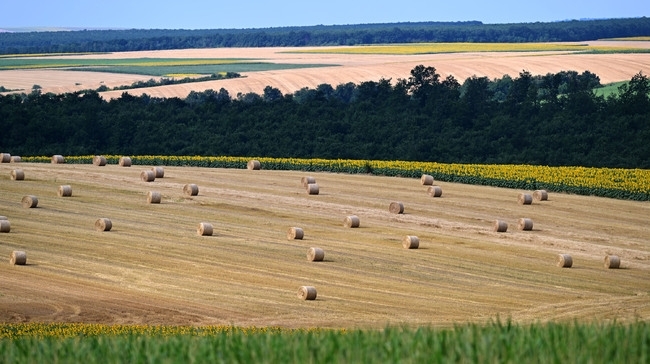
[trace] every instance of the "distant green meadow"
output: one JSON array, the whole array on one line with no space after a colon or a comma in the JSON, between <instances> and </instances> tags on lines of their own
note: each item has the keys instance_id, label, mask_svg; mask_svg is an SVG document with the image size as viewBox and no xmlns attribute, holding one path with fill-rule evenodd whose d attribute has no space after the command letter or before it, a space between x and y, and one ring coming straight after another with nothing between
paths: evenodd
<instances>
[{"instance_id":1,"label":"distant green meadow","mask_svg":"<svg viewBox=\"0 0 650 364\"><path fill-rule=\"evenodd\" d=\"M290 69L336 66L331 64L284 64L265 62L254 59L239 58L235 59L187 58L137 58L115 59L82 59L47 57L41 58L31 58L17 57L15 58L0 58L0 70L49 69L64 69L84 71L135 74L157 76L164 76L172 74L214 74L232 72L238 73Z\"/></svg>"}]
</instances>

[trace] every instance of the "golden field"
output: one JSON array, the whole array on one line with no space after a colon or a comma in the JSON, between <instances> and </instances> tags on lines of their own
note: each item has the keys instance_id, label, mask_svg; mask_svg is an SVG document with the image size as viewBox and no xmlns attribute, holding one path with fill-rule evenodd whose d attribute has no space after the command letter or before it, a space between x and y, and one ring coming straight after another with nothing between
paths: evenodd
<instances>
[{"instance_id":1,"label":"golden field","mask_svg":"<svg viewBox=\"0 0 650 364\"><path fill-rule=\"evenodd\" d=\"M175 58L184 59L210 58L215 59L253 59L262 62L300 64L325 64L337 66L252 72L242 72L242 78L163 86L130 90L128 92L135 95L147 94L154 97L186 97L191 91L218 90L224 87L233 98L239 93L253 92L261 94L266 86L278 88L284 93L292 93L304 87L314 88L323 83L335 85L351 82L356 83L389 79L409 78L411 69L420 64L435 67L443 78L452 75L461 82L472 75L499 78L506 74L516 77L524 69L536 75L570 70L581 72L587 70L598 75L603 84L631 79L639 70L647 73L650 68L650 53L615 53L589 54L581 53L585 48L606 50L621 49L650 49L650 40L640 40L616 41L610 40L587 42L578 45L566 43L536 45L529 51L495 51L491 49L482 52L481 45L473 45L476 49L458 50L459 45L449 53L415 54L412 49L404 54L394 51L391 55L378 51L371 54L350 54L351 50L365 47L237 48L195 49L159 51L125 52L109 54L69 55L71 59ZM8 89L22 89L29 93L33 85L40 85L42 92L62 93L88 89L96 89L102 85L111 88L151 79L151 76L75 71L56 69L0 70L0 84ZM107 99L120 97L124 90L101 93Z\"/></svg>"},{"instance_id":2,"label":"golden field","mask_svg":"<svg viewBox=\"0 0 650 364\"><path fill-rule=\"evenodd\" d=\"M5 322L77 322L110 324L220 325L298 327L382 327L388 324L447 326L465 322L485 322L492 317L511 318L516 322L615 320L621 322L650 319L650 246L650 203L556 193L549 193L549 201L534 201L532 205L518 205L517 196L522 190L439 182L444 194L439 198L429 197L417 178L378 177L363 174L311 173L320 187L319 195L308 195L300 182L306 172L185 167L165 167L164 177L148 183L140 180L140 172L153 166L135 165L131 167L66 164L0 164L0 214L11 220L11 232L0 234L0 251L7 259L0 267L0 321ZM319 293L315 301L302 301L296 296L299 286L314 285ZM8 264L10 252L23 249L28 255L25 267ZM310 262L305 258L309 247L321 247L325 252L324 262ZM603 260L608 253L621 257L621 269L604 269ZM420 237L420 249L403 249L401 240L408 234ZM555 260L559 253L571 254L574 262L570 269L556 267ZM103 217L112 219L113 230L101 233L93 228L96 220ZM356 229L343 228L343 219L352 213L360 218L361 226ZM197 236L197 225L207 221L215 227L213 236ZM25 194L38 196L38 208L23 208L20 201ZM304 228L303 240L287 240L287 230L293 226ZM524 216L534 221L533 231L517 230L517 221ZM145 197L150 190L162 193L162 204L148 204ZM497 218L510 224L506 233L492 232L492 224ZM198 196L185 196L182 188L190 182L199 185ZM404 203L404 214L390 214L388 205L396 200ZM25 181L14 181L8 177L14 168L24 169ZM72 197L56 196L60 185L71 185Z\"/></svg>"}]
</instances>

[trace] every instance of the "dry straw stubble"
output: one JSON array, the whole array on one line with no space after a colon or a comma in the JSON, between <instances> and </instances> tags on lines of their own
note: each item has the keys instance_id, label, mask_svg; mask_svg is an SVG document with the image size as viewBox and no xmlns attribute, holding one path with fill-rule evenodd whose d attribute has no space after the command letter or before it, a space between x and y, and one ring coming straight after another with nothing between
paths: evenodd
<instances>
[{"instance_id":1,"label":"dry straw stubble","mask_svg":"<svg viewBox=\"0 0 650 364\"><path fill-rule=\"evenodd\" d=\"M556 263L558 267L565 268L571 268L573 263L572 257L568 254L558 254Z\"/></svg>"},{"instance_id":2,"label":"dry straw stubble","mask_svg":"<svg viewBox=\"0 0 650 364\"><path fill-rule=\"evenodd\" d=\"M520 230L529 231L533 229L533 223L532 219L528 218L520 218L518 221L518 229Z\"/></svg>"},{"instance_id":3,"label":"dry straw stubble","mask_svg":"<svg viewBox=\"0 0 650 364\"><path fill-rule=\"evenodd\" d=\"M302 228L298 227L290 227L287 232L287 239L290 240L299 239L303 239L304 235L304 232Z\"/></svg>"},{"instance_id":4,"label":"dry straw stubble","mask_svg":"<svg viewBox=\"0 0 650 364\"><path fill-rule=\"evenodd\" d=\"M95 225L95 229L98 231L110 231L112 228L112 222L110 219L106 218L100 218L96 220Z\"/></svg>"},{"instance_id":5,"label":"dry straw stubble","mask_svg":"<svg viewBox=\"0 0 650 364\"><path fill-rule=\"evenodd\" d=\"M27 195L22 198L21 203L24 208L33 208L37 207L38 203L38 198L35 196L31 195Z\"/></svg>"},{"instance_id":6,"label":"dry straw stubble","mask_svg":"<svg viewBox=\"0 0 650 364\"><path fill-rule=\"evenodd\" d=\"M439 186L429 186L427 190L427 194L432 197L441 197L442 195L442 188Z\"/></svg>"},{"instance_id":7,"label":"dry straw stubble","mask_svg":"<svg viewBox=\"0 0 650 364\"><path fill-rule=\"evenodd\" d=\"M496 232L506 232L508 227L508 225L505 221L499 220L495 220L493 227L493 230Z\"/></svg>"},{"instance_id":8,"label":"dry straw stubble","mask_svg":"<svg viewBox=\"0 0 650 364\"><path fill-rule=\"evenodd\" d=\"M58 192L57 192L59 197L71 197L72 195L72 187L69 185L62 185L58 187Z\"/></svg>"},{"instance_id":9,"label":"dry straw stubble","mask_svg":"<svg viewBox=\"0 0 650 364\"><path fill-rule=\"evenodd\" d=\"M11 253L10 260L10 264L13 265L25 265L27 260L26 252L22 251L14 251Z\"/></svg>"},{"instance_id":10,"label":"dry straw stubble","mask_svg":"<svg viewBox=\"0 0 650 364\"><path fill-rule=\"evenodd\" d=\"M105 157L100 155L95 155L93 158L93 162L92 160L93 165L98 166L105 166L107 163L107 161Z\"/></svg>"},{"instance_id":11,"label":"dry straw stubble","mask_svg":"<svg viewBox=\"0 0 650 364\"><path fill-rule=\"evenodd\" d=\"M153 171L149 170L145 170L141 172L140 177L142 181L147 182L153 182L155 179L155 174Z\"/></svg>"},{"instance_id":12,"label":"dry straw stubble","mask_svg":"<svg viewBox=\"0 0 650 364\"><path fill-rule=\"evenodd\" d=\"M150 204L159 204L161 201L161 197L162 199L161 193L156 191L149 191L147 194L147 202Z\"/></svg>"},{"instance_id":13,"label":"dry straw stubble","mask_svg":"<svg viewBox=\"0 0 650 364\"><path fill-rule=\"evenodd\" d=\"M301 286L298 291L298 295L297 293L298 298L302 299L303 300L315 300L317 296L317 292L315 287L311 286Z\"/></svg>"},{"instance_id":14,"label":"dry straw stubble","mask_svg":"<svg viewBox=\"0 0 650 364\"><path fill-rule=\"evenodd\" d=\"M197 196L199 192L199 189L197 185L195 184L186 184L183 189L183 191L186 195L191 196Z\"/></svg>"},{"instance_id":15,"label":"dry straw stubble","mask_svg":"<svg viewBox=\"0 0 650 364\"><path fill-rule=\"evenodd\" d=\"M618 256L614 255L606 255L604 259L604 264L605 268L612 269L616 269L620 268L620 259Z\"/></svg>"},{"instance_id":16,"label":"dry straw stubble","mask_svg":"<svg viewBox=\"0 0 650 364\"><path fill-rule=\"evenodd\" d=\"M408 235L404 237L402 244L404 248L409 249L418 249L419 247L419 238L416 236L412 236Z\"/></svg>"},{"instance_id":17,"label":"dry straw stubble","mask_svg":"<svg viewBox=\"0 0 650 364\"><path fill-rule=\"evenodd\" d=\"M11 180L23 180L25 179L25 175L23 170L21 169L15 169L10 172Z\"/></svg>"},{"instance_id":18,"label":"dry straw stubble","mask_svg":"<svg viewBox=\"0 0 650 364\"><path fill-rule=\"evenodd\" d=\"M389 212L393 213L394 214L403 214L404 210L404 206L402 202L391 202L389 206Z\"/></svg>"},{"instance_id":19,"label":"dry straw stubble","mask_svg":"<svg viewBox=\"0 0 650 364\"><path fill-rule=\"evenodd\" d=\"M312 247L308 250L307 255L308 262L309 261L323 261L324 259L325 254L323 249L316 247Z\"/></svg>"},{"instance_id":20,"label":"dry straw stubble","mask_svg":"<svg viewBox=\"0 0 650 364\"><path fill-rule=\"evenodd\" d=\"M349 215L351 216L346 216L343 223L343 226L349 228L358 228L360 225L360 218L355 215Z\"/></svg>"},{"instance_id":21,"label":"dry straw stubble","mask_svg":"<svg viewBox=\"0 0 650 364\"><path fill-rule=\"evenodd\" d=\"M197 234L200 236L212 236L213 234L213 228L212 224L205 222L200 222L197 229Z\"/></svg>"}]
</instances>

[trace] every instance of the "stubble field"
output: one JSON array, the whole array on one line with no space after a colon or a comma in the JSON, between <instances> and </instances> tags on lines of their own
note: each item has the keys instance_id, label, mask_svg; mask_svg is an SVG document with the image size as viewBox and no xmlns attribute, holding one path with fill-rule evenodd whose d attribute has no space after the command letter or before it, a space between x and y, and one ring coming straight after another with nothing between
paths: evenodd
<instances>
[{"instance_id":1,"label":"stubble field","mask_svg":"<svg viewBox=\"0 0 650 364\"><path fill-rule=\"evenodd\" d=\"M140 172L152 166L21 164L0 164L0 214L11 220L11 232L0 234L0 253L8 259L0 267L0 322L74 322L120 324L164 324L305 327L383 327L388 324L448 326L465 322L483 323L495 317L512 318L516 323L608 320L624 322L650 319L650 228L647 224L650 203L551 193L548 200L522 206L516 202L519 190L439 182L444 194L439 198L429 197L418 179L325 173L311 173L321 188L318 195L307 195L300 182L306 172L284 171L165 167L165 176L148 183L140 180ZM319 296L312 302L297 298L299 286L315 286ZM13 266L7 262L13 249L27 252L27 266ZM310 262L305 258L309 247L321 247L325 252L324 262ZM604 269L603 258L609 253L621 257L621 269ZM95 231L94 222L101 217L111 218L113 230L106 232ZM572 254L574 265L569 269L555 266L559 253ZM359 216L362 225L357 230L343 227L343 218L352 214ZM420 249L403 249L403 236L416 235L420 240ZM214 236L197 236L198 223L207 221L214 226ZM293 226L304 228L304 240L287 240L287 230ZM38 208L23 208L20 201L25 194L38 196ZM517 230L517 220L525 216L534 221L533 231ZM185 196L182 189L187 182L199 185L199 196ZM493 220L504 220L510 225L506 233L492 232ZM147 204L147 191L160 191L162 204ZM397 200L405 205L404 214L390 214L388 205ZM18 167L25 171L25 181L9 180L10 171ZM59 185L72 185L72 197L57 197Z\"/></svg>"}]
</instances>

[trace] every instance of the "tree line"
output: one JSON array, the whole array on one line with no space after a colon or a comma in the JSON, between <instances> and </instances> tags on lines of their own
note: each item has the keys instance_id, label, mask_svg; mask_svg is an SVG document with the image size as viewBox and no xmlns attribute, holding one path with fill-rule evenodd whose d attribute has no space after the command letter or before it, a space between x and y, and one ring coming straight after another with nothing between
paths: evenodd
<instances>
[{"instance_id":1,"label":"tree line","mask_svg":"<svg viewBox=\"0 0 650 364\"><path fill-rule=\"evenodd\" d=\"M499 79L468 77L462 84L451 76L442 79L434 67L420 65L411 70L409 78L333 85L325 84L284 95L278 89L267 86L261 95L253 93L231 95L224 89L193 92L185 98L154 98L147 95L135 96L125 93L119 98L106 101L94 90L62 94L41 93L39 89L28 93L0 96L0 145L4 151L15 155L84 155L103 154L126 155L209 155L433 161L451 163L517 163L560 166L571 165L605 167L650 168L650 83L645 75L638 73L616 93L606 97L594 94L593 88L601 85L598 76L590 72L563 71L555 74L533 75L523 70L515 79L507 75Z\"/></svg>"},{"instance_id":2,"label":"tree line","mask_svg":"<svg viewBox=\"0 0 650 364\"><path fill-rule=\"evenodd\" d=\"M478 21L458 22L415 22L345 25L261 28L253 29L201 29L197 30L165 29L85 30L79 31L35 32L0 32L0 54L99 52L109 52L201 48L230 47L313 46L430 42L569 42L621 37L644 36L650 35L650 17L631 18L500 24L484 24Z\"/></svg>"}]
</instances>

